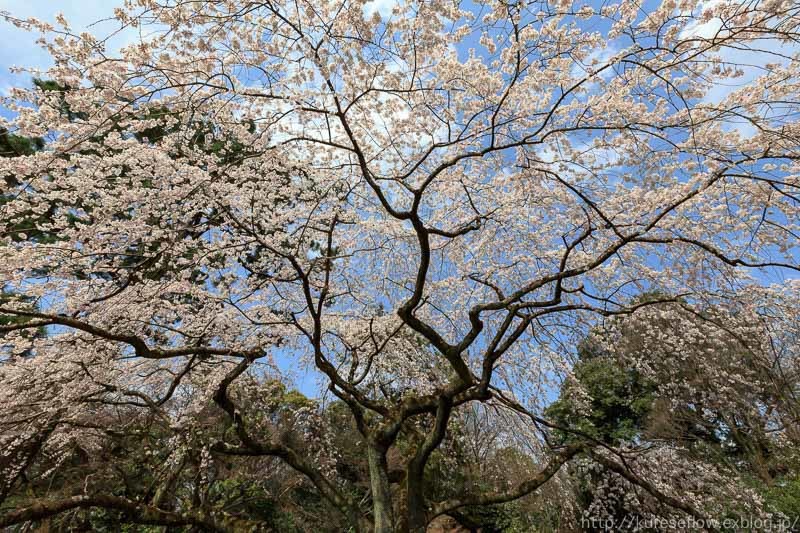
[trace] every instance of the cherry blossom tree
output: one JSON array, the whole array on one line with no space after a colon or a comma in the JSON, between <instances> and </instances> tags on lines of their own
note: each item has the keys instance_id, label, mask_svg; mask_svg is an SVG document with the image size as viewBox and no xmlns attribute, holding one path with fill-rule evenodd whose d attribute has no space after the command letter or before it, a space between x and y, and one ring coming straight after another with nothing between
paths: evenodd
<instances>
[{"instance_id":1,"label":"cherry blossom tree","mask_svg":"<svg viewBox=\"0 0 800 533\"><path fill-rule=\"evenodd\" d=\"M659 470L648 477L680 475L684 498L698 489L707 495L716 490L727 492L734 486L740 497L717 495L715 516L754 516L755 510L742 495L750 490L750 502L786 516L784 525L797 522L796 495L788 486L796 480L798 385L796 355L780 346L779 335L772 334L769 347L752 344L765 340L760 317L745 312L731 313L719 308L696 309L678 302L647 307L634 314L614 317L595 329L579 349L580 357L558 400L546 409L547 418L568 429L555 431L554 437L567 441L580 441L584 433L613 447L632 446L639 450L635 460L656 459ZM616 524L618 529L634 531L648 519L673 514L662 503L615 471L615 466L606 469L603 458L568 467L582 483L575 483L576 497L586 516ZM685 479L685 467L703 471L704 475ZM785 502L774 497L774 489L785 491ZM720 480L715 488L707 483L712 475ZM784 325L774 321L773 325L783 329ZM696 482L705 476L705 484Z\"/></svg>"},{"instance_id":2,"label":"cherry blossom tree","mask_svg":"<svg viewBox=\"0 0 800 533\"><path fill-rule=\"evenodd\" d=\"M271 456L303 476L354 530L423 531L432 520L470 506L513 502L556 480L563 465L591 457L681 516L709 519L719 477L698 469L690 492L683 491L681 454L673 449L645 455L582 435L560 446L550 437L555 425L542 414L571 368L576 344L600 324L621 315L640 316L644 336L665 333L647 326L646 313L679 314L718 306L750 319L725 325L731 338L745 337L750 349L796 361L798 249L800 6L788 0L636 3L457 1L399 3L388 10L361 0L128 0L114 15L121 29L139 36L117 52L102 38L72 31L62 16L54 24L2 14L6 21L40 33L54 64L33 88L14 88L2 100L14 118L2 120L3 132L38 148L0 158L2 281L0 380L3 493L26 479L39 460L60 465L78 445L90 454L130 427L154 420L173 453L156 495L141 500L102 492L88 475L81 492L28 501L0 518L3 527L82 508L116 509L134 522L225 530L260 529L268 525L218 508L201 496L168 505L165 498L187 456L197 457L198 485L213 485L220 462ZM426 487L426 467L451 433L453 421L479 406L514 421L516 442L536 461L517 483L438 499ZM302 402L280 417L306 440L287 439L270 407L276 383L292 384L292 370L306 366L319 377L320 393L344 402L363 442L369 469L369 506L336 474L335 428ZM662 342L680 352L696 337L677 330ZM703 349L732 341L717 330ZM636 300L643 291L664 296Z\"/></svg>"}]
</instances>

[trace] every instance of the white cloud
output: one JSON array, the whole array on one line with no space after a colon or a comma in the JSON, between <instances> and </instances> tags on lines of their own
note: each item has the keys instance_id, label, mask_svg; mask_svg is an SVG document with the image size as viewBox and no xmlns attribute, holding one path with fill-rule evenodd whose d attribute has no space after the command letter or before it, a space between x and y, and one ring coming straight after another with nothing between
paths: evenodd
<instances>
[{"instance_id":1,"label":"white cloud","mask_svg":"<svg viewBox=\"0 0 800 533\"><path fill-rule=\"evenodd\" d=\"M715 53L727 65L736 65L742 74L738 78L721 81L712 86L701 100L705 103L719 104L737 90L752 84L760 76L766 74L764 66L768 64L777 64L786 65L788 61L787 57L800 53L800 46L784 43L774 39L764 39L734 48L723 47ZM722 20L716 16L706 21L696 20L685 27L679 36L682 40L694 38L711 39L722 29ZM744 137L752 136L757 131L748 121L731 121L725 124L725 129L729 131L737 131ZM703 11L716 8L728 0L710 0L700 3L695 15L701 15ZM743 47L750 46L750 50Z\"/></svg>"},{"instance_id":2,"label":"white cloud","mask_svg":"<svg viewBox=\"0 0 800 533\"><path fill-rule=\"evenodd\" d=\"M710 103L719 103L734 91L753 82L756 78L766 73L764 66L768 64L776 64L785 65L789 62L785 57L800 52L800 46L783 43L775 39L755 41L750 50L742 49L725 48L718 53L723 62L739 66L743 75L727 83L715 86L706 94L704 101Z\"/></svg>"},{"instance_id":3,"label":"white cloud","mask_svg":"<svg viewBox=\"0 0 800 533\"><path fill-rule=\"evenodd\" d=\"M721 19L714 17L707 21L696 20L688 24L679 34L679 39L688 39L694 37L708 39L712 37L718 32L722 25ZM702 2L698 7L697 17L701 15L703 11L714 8L721 4L725 3L725 0L713 0L706 2ZM684 12L684 16L690 13Z\"/></svg>"},{"instance_id":4,"label":"white cloud","mask_svg":"<svg viewBox=\"0 0 800 533\"><path fill-rule=\"evenodd\" d=\"M376 12L383 18L388 18L392 13L393 8L398 5L398 0L373 0L364 4L364 12L367 17L371 17Z\"/></svg>"}]
</instances>

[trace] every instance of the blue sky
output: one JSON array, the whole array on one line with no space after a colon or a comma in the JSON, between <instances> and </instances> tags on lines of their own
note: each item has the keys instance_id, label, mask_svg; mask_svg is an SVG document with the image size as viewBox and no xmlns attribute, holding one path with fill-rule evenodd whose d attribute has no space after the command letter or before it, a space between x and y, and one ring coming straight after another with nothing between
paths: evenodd
<instances>
[{"instance_id":1,"label":"blue sky","mask_svg":"<svg viewBox=\"0 0 800 533\"><path fill-rule=\"evenodd\" d=\"M99 36L104 36L113 26L111 22L99 23L91 27L92 23L110 17L115 7L122 4L113 0L0 0L0 11L5 11L18 18L35 17L48 22L54 22L56 13L62 12L76 32L87 30ZM37 35L20 29L4 21L0 21L0 93L5 94L10 87L30 84L30 76L26 74L16 75L9 73L9 68L16 66L46 68L51 64L48 54L35 43ZM115 38L111 45L118 47L122 45L126 36Z\"/></svg>"}]
</instances>

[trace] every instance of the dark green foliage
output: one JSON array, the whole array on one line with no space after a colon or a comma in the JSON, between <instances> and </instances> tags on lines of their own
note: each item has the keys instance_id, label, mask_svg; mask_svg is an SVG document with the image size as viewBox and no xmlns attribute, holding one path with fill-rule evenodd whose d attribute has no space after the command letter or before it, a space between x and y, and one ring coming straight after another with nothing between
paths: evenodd
<instances>
[{"instance_id":1,"label":"dark green foliage","mask_svg":"<svg viewBox=\"0 0 800 533\"><path fill-rule=\"evenodd\" d=\"M519 504L514 502L498 505L468 507L452 515L462 526L474 531L478 530L484 533L519 533L532 530L525 528L526 517Z\"/></svg>"},{"instance_id":2,"label":"dark green foliage","mask_svg":"<svg viewBox=\"0 0 800 533\"><path fill-rule=\"evenodd\" d=\"M586 435L608 444L614 444L635 439L644 427L654 402L655 385L641 376L635 369L623 367L618 360L595 351L590 344L584 343L579 349L579 359L574 368L575 382L565 382L561 397L546 409L546 415L557 424L576 432L557 430L557 436L563 442L578 441ZM590 399L588 413L574 402L574 391L579 387L586 391Z\"/></svg>"},{"instance_id":3,"label":"dark green foliage","mask_svg":"<svg viewBox=\"0 0 800 533\"><path fill-rule=\"evenodd\" d=\"M795 474L780 478L775 481L772 486L767 487L763 490L762 494L768 507L786 516L792 522L800 525L800 474Z\"/></svg>"},{"instance_id":4,"label":"dark green foliage","mask_svg":"<svg viewBox=\"0 0 800 533\"><path fill-rule=\"evenodd\" d=\"M240 513L253 519L263 521L276 531L291 533L302 531L295 522L295 517L272 492L268 486L252 480L233 477L215 483L210 494L211 499L219 505L224 505L228 512ZM319 497L314 493L299 488L292 491L291 498L300 502L320 504Z\"/></svg>"},{"instance_id":5,"label":"dark green foliage","mask_svg":"<svg viewBox=\"0 0 800 533\"><path fill-rule=\"evenodd\" d=\"M40 138L31 138L23 137L9 133L6 129L0 127L0 157L14 157L30 155L44 147L44 140Z\"/></svg>"}]
</instances>

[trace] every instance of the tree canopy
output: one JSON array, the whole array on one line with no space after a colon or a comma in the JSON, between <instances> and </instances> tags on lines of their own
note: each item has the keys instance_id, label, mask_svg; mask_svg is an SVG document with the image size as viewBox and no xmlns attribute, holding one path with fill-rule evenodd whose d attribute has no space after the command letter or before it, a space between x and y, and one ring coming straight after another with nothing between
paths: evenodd
<instances>
[{"instance_id":1,"label":"tree canopy","mask_svg":"<svg viewBox=\"0 0 800 533\"><path fill-rule=\"evenodd\" d=\"M15 87L1 97L0 155L0 527L47 523L65 529L157 528L173 531L420 531L446 520L487 531L587 529L587 519L688 520L714 530L731 516L770 523L798 517L798 344L800 301L800 5L790 0L621 2L509 1L374 2L342 0L135 0L113 11L116 25L138 37L119 50L58 16L54 24L0 12L4 21L39 33L53 64L28 87ZM302 371L316 383L298 390Z\"/></svg>"}]
</instances>

